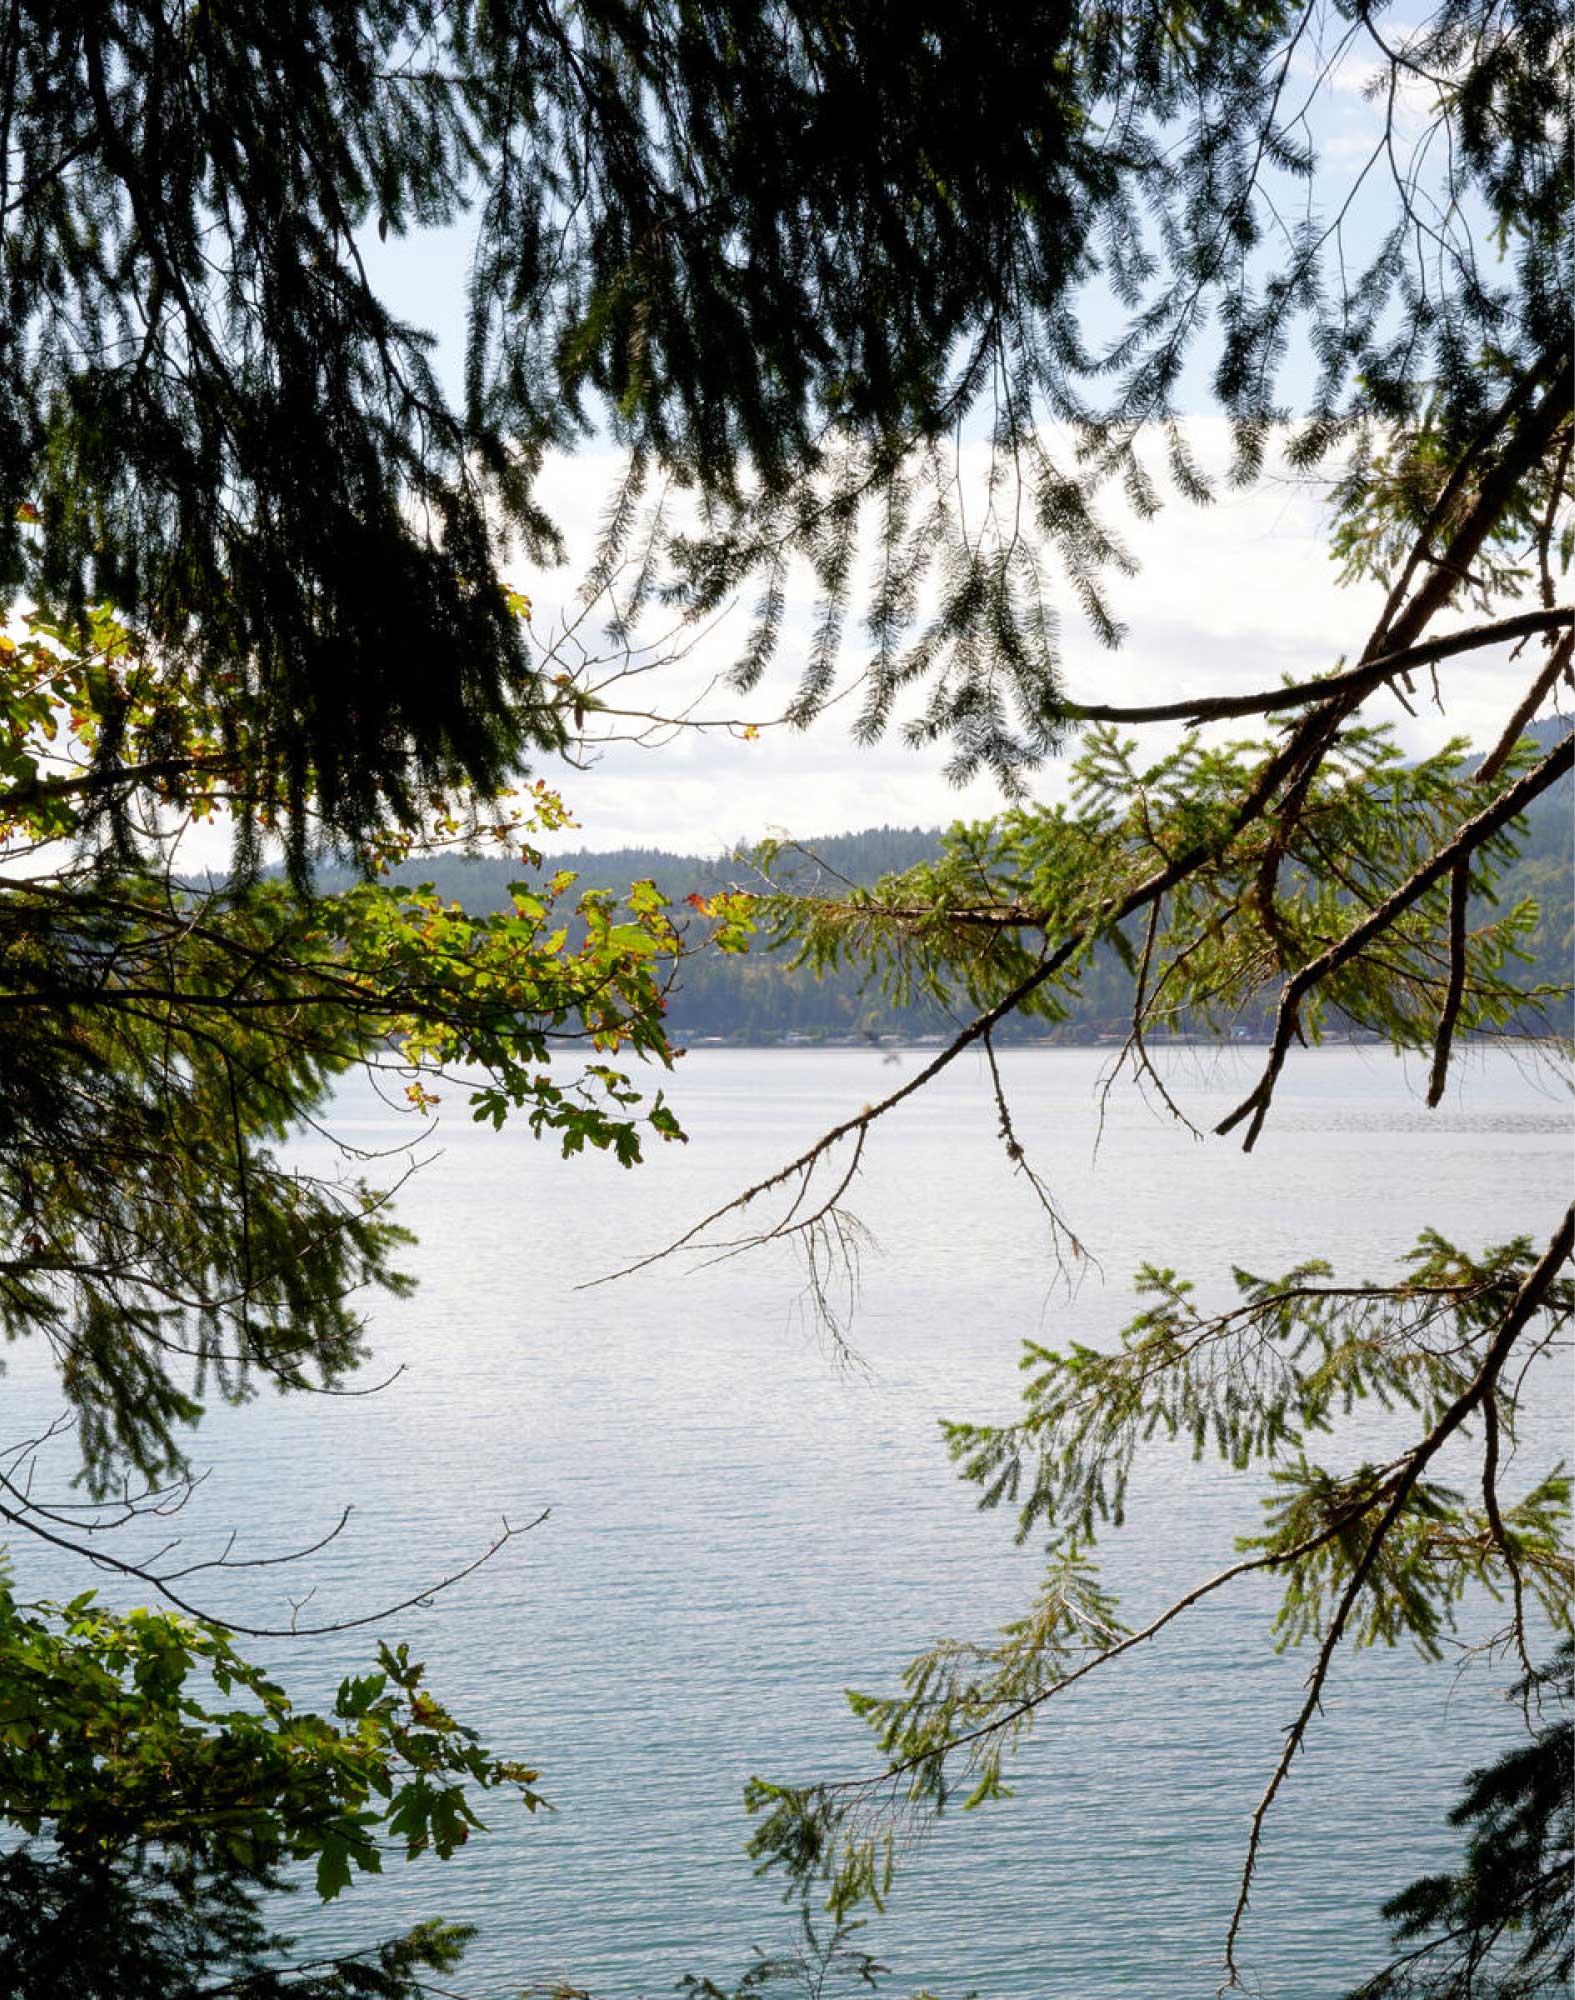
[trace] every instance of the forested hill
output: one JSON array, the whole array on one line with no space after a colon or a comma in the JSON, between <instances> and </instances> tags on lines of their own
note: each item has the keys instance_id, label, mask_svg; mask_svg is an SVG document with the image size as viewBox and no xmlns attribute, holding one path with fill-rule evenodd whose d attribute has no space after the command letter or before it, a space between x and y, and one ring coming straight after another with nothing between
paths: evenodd
<instances>
[{"instance_id":1,"label":"forested hill","mask_svg":"<svg viewBox=\"0 0 1575 2000\"><path fill-rule=\"evenodd\" d=\"M669 1023L678 1039L753 1042L939 1036L953 1023L928 1003L898 1009L846 971L818 981L807 971L794 971L782 956L757 949L746 956L703 955L686 963L669 1007ZM1541 910L1529 980L1567 986L1575 947L1572 889L1575 860L1572 820L1575 790L1568 778L1533 808L1522 858L1502 881L1506 900L1534 897ZM773 873L812 892L835 893L839 881L867 885L937 854L941 830L881 827L804 842L814 862L785 852ZM750 885L749 869L729 856L706 858L655 849L556 852L545 866L575 871L580 885L622 892L635 880L651 880L676 907L691 893L707 897L722 889ZM479 913L506 907L508 886L524 873L515 863L442 855L414 860L404 872L409 879L430 882L439 894ZM1073 1017L1053 1038L1087 1040L1121 1032L1130 996L1130 980L1112 951L1088 967ZM1044 1040L1045 1023L1013 1017L998 1030L1002 1040ZM336 871L322 871L323 888L343 886ZM1262 1020L1245 1019L1245 1032L1258 1033Z\"/></svg>"}]
</instances>

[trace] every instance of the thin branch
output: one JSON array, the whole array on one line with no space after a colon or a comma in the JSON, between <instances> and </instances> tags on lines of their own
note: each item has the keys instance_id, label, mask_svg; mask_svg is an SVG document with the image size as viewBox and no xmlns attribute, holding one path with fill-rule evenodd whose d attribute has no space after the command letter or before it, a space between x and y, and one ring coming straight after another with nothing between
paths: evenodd
<instances>
[{"instance_id":1,"label":"thin branch","mask_svg":"<svg viewBox=\"0 0 1575 2000\"><path fill-rule=\"evenodd\" d=\"M100 1568L144 1583L179 1610L205 1624L253 1638L321 1636L379 1623L407 1609L427 1607L438 1594L450 1590L494 1558L508 1543L538 1526L548 1518L551 1509L544 1509L523 1527L512 1527L504 1517L502 1530L475 1559L410 1596L369 1613L312 1626L301 1626L294 1618L289 1626L255 1626L200 1608L170 1587L170 1579L146 1566L116 1557L49 1530L30 1516L30 1507L19 1510L0 1502L0 1518ZM223 1558L193 1568L255 1566L248 1563L233 1564ZM270 1564L287 1558L266 1558Z\"/></svg>"},{"instance_id":2,"label":"thin branch","mask_svg":"<svg viewBox=\"0 0 1575 2000\"><path fill-rule=\"evenodd\" d=\"M1128 1633L1049 1685L1034 1691L989 1721L949 1739L938 1753L947 1756L976 1746L1013 1728L1091 1673L1149 1641L1190 1608L1242 1576L1283 1567L1315 1552L1344 1532L1372 1506L1385 1489L1382 1483L1369 1489L1314 1534L1289 1548L1241 1558L1176 1598L1147 1625ZM814 1788L822 1794L868 1791L877 1785L883 1787L936 1760L937 1748L929 1747L888 1766L878 1779L867 1778L832 1781Z\"/></svg>"},{"instance_id":3,"label":"thin branch","mask_svg":"<svg viewBox=\"0 0 1575 2000\"><path fill-rule=\"evenodd\" d=\"M1063 1242L1075 1262L1093 1262L1088 1250L1058 1210L1048 1187L1034 1169L1017 1137L996 1056L992 1035L987 1031L981 1039L989 1070L998 1117L998 1132L1007 1155L1016 1169L1025 1176L1049 1223L1053 1253L1062 1276L1070 1280L1062 1250Z\"/></svg>"},{"instance_id":4,"label":"thin branch","mask_svg":"<svg viewBox=\"0 0 1575 2000\"><path fill-rule=\"evenodd\" d=\"M152 760L132 765L108 765L69 776L37 776L0 792L0 818L8 817L41 802L88 793L135 787L201 773L219 774L235 769L235 759L219 753Z\"/></svg>"},{"instance_id":5,"label":"thin branch","mask_svg":"<svg viewBox=\"0 0 1575 2000\"><path fill-rule=\"evenodd\" d=\"M1471 881L1470 855L1462 855L1454 864L1450 879L1449 942L1449 969L1447 987L1436 1030L1429 1087L1426 1099L1428 1108L1435 1108L1441 1100L1445 1089L1453 1036L1465 987L1467 964L1467 920Z\"/></svg>"},{"instance_id":6,"label":"thin branch","mask_svg":"<svg viewBox=\"0 0 1575 2000\"><path fill-rule=\"evenodd\" d=\"M1476 774L1476 782L1486 784L1492 780L1507 761L1533 718L1561 675L1568 675L1575 644L1575 633L1567 633L1556 646L1542 673L1536 679L1515 711L1494 748L1484 759Z\"/></svg>"},{"instance_id":7,"label":"thin branch","mask_svg":"<svg viewBox=\"0 0 1575 2000\"><path fill-rule=\"evenodd\" d=\"M1560 504L1565 495L1565 481L1575 440L1575 424L1566 430L1555 469L1549 483L1548 501L1536 536L1540 589L1544 605L1551 607L1555 600L1555 588L1550 557L1552 541Z\"/></svg>"},{"instance_id":8,"label":"thin branch","mask_svg":"<svg viewBox=\"0 0 1575 2000\"><path fill-rule=\"evenodd\" d=\"M1575 627L1575 608L1559 607L1520 614L1379 655L1345 672L1241 696L1195 697L1166 704L1124 707L1115 705L1067 705L1070 720L1090 722L1141 723L1172 721L1196 722L1271 713L1314 703L1324 703L1368 694L1384 681L1463 653Z\"/></svg>"},{"instance_id":9,"label":"thin branch","mask_svg":"<svg viewBox=\"0 0 1575 2000\"><path fill-rule=\"evenodd\" d=\"M1525 1622L1524 1587L1519 1558L1503 1521L1497 1493L1497 1479L1500 1450L1500 1426L1496 1392L1484 1400L1484 1450L1482 1476L1483 1503L1492 1536L1502 1555L1511 1580L1513 1603L1512 1633L1522 1668L1529 1678L1535 1673L1527 1648Z\"/></svg>"}]
</instances>

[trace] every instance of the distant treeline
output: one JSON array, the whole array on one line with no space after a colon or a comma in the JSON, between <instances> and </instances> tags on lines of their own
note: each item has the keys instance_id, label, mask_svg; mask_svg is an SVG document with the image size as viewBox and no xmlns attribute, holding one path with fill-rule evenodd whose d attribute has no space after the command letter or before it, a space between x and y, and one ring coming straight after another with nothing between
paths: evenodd
<instances>
[{"instance_id":1,"label":"distant treeline","mask_svg":"<svg viewBox=\"0 0 1575 2000\"><path fill-rule=\"evenodd\" d=\"M677 1040L714 1038L743 1043L941 1035L956 1024L952 1016L926 1001L900 1008L846 969L817 980L807 969L793 970L785 955L757 949L742 957L705 953L684 962L669 1004L669 1024ZM1575 946L1572 880L1575 869L1571 782L1567 779L1533 806L1522 856L1501 879L1501 896L1507 903L1534 897L1541 913L1524 982L1569 987ZM634 880L652 880L682 918L685 897L760 885L741 861L635 848L554 853L543 871L571 870L579 877L575 889L603 888L622 895ZM784 854L774 875L812 893L835 894L844 883L867 885L938 855L940 830L882 827L804 842L815 862ZM1114 950L1104 949L1085 968L1069 1021L1054 1030L1038 1019L1003 1022L998 1039L1086 1041L1121 1032L1130 1012L1132 979ZM509 884L530 877L517 863L440 854L412 861L400 874L479 914L506 908ZM1262 1011L1240 1017L1235 1031L1257 1036L1267 1026L1268 1004ZM344 886L342 871L323 869L318 880L324 889ZM1550 1014L1568 1033L1572 1020L1569 1000Z\"/></svg>"}]
</instances>

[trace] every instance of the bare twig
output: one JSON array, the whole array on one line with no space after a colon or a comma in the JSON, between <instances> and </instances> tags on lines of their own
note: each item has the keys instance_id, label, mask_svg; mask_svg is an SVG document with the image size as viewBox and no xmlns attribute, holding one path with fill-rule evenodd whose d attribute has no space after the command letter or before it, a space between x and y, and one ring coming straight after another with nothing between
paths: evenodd
<instances>
[{"instance_id":1,"label":"bare twig","mask_svg":"<svg viewBox=\"0 0 1575 2000\"><path fill-rule=\"evenodd\" d=\"M409 1596L371 1612L306 1627L293 1618L288 1626L255 1626L196 1605L171 1587L172 1582L197 1570L269 1566L295 1559L292 1555L235 1561L226 1556L168 1573L109 1554L41 1525L30 1502L19 1508L0 1501L0 1518L104 1570L142 1582L179 1610L204 1623L254 1638L321 1636L379 1623L407 1609L428 1606L437 1595L450 1590L494 1558L507 1544L546 1521L551 1509L545 1509L521 1527L514 1527L504 1518L501 1530L476 1558ZM344 1526L351 1510L347 1508L336 1527L318 1542L296 1554L308 1554L332 1540Z\"/></svg>"},{"instance_id":2,"label":"bare twig","mask_svg":"<svg viewBox=\"0 0 1575 2000\"><path fill-rule=\"evenodd\" d=\"M1533 683L1510 719L1497 743L1484 759L1476 774L1477 783L1490 783L1508 760L1530 722L1561 676L1568 673L1575 644L1575 633L1566 632L1554 649L1542 672Z\"/></svg>"},{"instance_id":3,"label":"bare twig","mask_svg":"<svg viewBox=\"0 0 1575 2000\"><path fill-rule=\"evenodd\" d=\"M982 1046L987 1060L998 1117L998 1132L1007 1155L1016 1170L1025 1176L1049 1224L1052 1249L1058 1268L1071 1285L1062 1246L1076 1264L1093 1261L1086 1247L1061 1214L1048 1187L1033 1167L1017 1137L995 1052L992 1035L987 1031L982 1038Z\"/></svg>"},{"instance_id":4,"label":"bare twig","mask_svg":"<svg viewBox=\"0 0 1575 2000\"><path fill-rule=\"evenodd\" d=\"M1453 1036L1465 987L1467 963L1467 921L1471 876L1470 855L1462 855L1455 863L1450 876L1449 946L1449 970L1446 991L1436 1031L1429 1086L1426 1101L1429 1108L1435 1108L1441 1100L1445 1089Z\"/></svg>"}]
</instances>

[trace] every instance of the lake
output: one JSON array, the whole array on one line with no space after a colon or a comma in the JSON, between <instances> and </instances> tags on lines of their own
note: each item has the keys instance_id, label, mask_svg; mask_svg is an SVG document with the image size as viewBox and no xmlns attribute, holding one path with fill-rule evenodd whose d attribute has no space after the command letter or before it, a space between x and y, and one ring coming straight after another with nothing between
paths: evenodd
<instances>
[{"instance_id":1,"label":"lake","mask_svg":"<svg viewBox=\"0 0 1575 2000\"><path fill-rule=\"evenodd\" d=\"M313 1540L353 1500L351 1528L302 1572L264 1572L222 1604L277 1619L311 1582L310 1616L344 1616L406 1594L482 1548L499 1518L550 1517L450 1595L395 1620L450 1705L494 1746L540 1766L551 1819L492 1806L492 1830L448 1864L400 1865L321 1913L300 1897L289 1921L319 1950L428 1913L470 1919L481 1931L455 1990L489 2000L562 1977L606 2000L665 1993L691 1969L727 1982L794 1931L775 1886L751 1879L739 1793L748 1774L799 1780L871 1767L841 1690L891 1687L904 1660L940 1635L983 1637L1027 1606L1037 1566L1006 1513L981 1514L944 1459L936 1419L1011 1415L1023 1339L1107 1341L1135 1309L1129 1278L1142 1259L1174 1266L1220 1297L1235 1259L1266 1275L1322 1253L1347 1277L1385 1277L1424 1224L1475 1248L1527 1230L1546 1235L1569 1196L1571 1118L1562 1085L1511 1050L1471 1055L1437 1114L1421 1106L1422 1073L1381 1050L1336 1048L1293 1056L1258 1152L1195 1139L1123 1082L1099 1114L1100 1050L1012 1050L1001 1056L1020 1138L1100 1265L1071 1293L1058 1282L1039 1209L1001 1150L986 1074L970 1056L875 1131L850 1200L873 1234L851 1337L864 1365L840 1365L804 1309L802 1271L782 1249L704 1267L668 1261L611 1287L576 1288L662 1242L916 1067L916 1052L702 1049L683 1059L670 1093L691 1138L632 1174L474 1126L452 1089L399 1211L419 1236L414 1299L372 1302L378 1374L404 1369L381 1396L260 1401L214 1414L198 1441L211 1475L186 1523L194 1551L237 1523L254 1555ZM1307 1660L1270 1651L1271 1585L1244 1581L1052 1707L1016 1762L1016 1798L948 1821L904 1862L891 1903L862 1940L892 1969L883 1991L1024 2000L1212 1995L1249 1817L1298 1702ZM1242 1956L1267 2000L1333 2000L1383 1955L1377 1903L1457 1847L1443 1820L1463 1771L1507 1737L1497 1669L1428 1664L1400 1651L1341 1659L1316 1730L1272 1817ZM1157 1443L1140 1466L1128 1526L1106 1542L1107 1572L1133 1624L1224 1563L1258 1518L1257 1483ZM1174 1052L1165 1072L1205 1126L1248 1088L1261 1051ZM363 1633L247 1650L278 1663L301 1698L319 1699L372 1649ZM1517 1490L1566 1448L1567 1368L1545 1368L1510 1480ZM359 1084L340 1096L332 1127L368 1150L396 1143L409 1126ZM43 1356L19 1350L6 1383L10 1436L50 1405ZM86 1580L13 1548L23 1595L76 1592ZM1327 1454L1349 1464L1383 1441L1377 1413Z\"/></svg>"}]
</instances>

